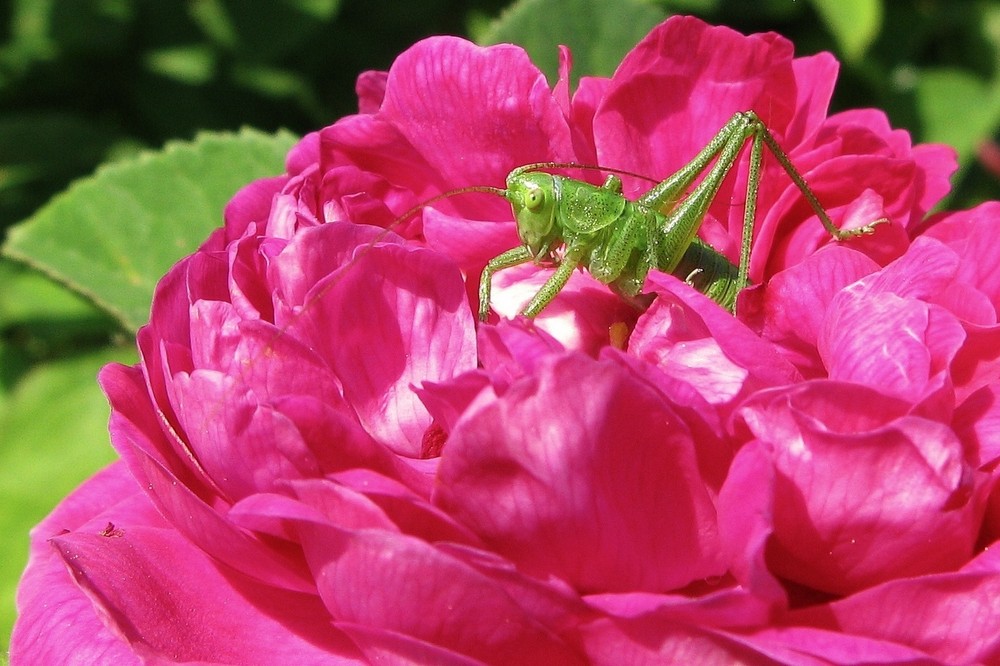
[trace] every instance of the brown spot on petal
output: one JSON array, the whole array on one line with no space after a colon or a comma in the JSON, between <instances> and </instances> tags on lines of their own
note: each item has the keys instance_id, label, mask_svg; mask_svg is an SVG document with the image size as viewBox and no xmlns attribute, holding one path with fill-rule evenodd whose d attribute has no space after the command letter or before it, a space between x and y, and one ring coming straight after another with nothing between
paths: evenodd
<instances>
[{"instance_id":1,"label":"brown spot on petal","mask_svg":"<svg viewBox=\"0 0 1000 666\"><path fill-rule=\"evenodd\" d=\"M629 337L631 332L628 326L625 322L614 322L609 328L610 345L615 348L624 351L627 347Z\"/></svg>"},{"instance_id":2,"label":"brown spot on petal","mask_svg":"<svg viewBox=\"0 0 1000 666\"><path fill-rule=\"evenodd\" d=\"M426 429L423 435L421 445L421 458L426 459L440 456L448 436L447 432L435 421Z\"/></svg>"},{"instance_id":3,"label":"brown spot on petal","mask_svg":"<svg viewBox=\"0 0 1000 666\"><path fill-rule=\"evenodd\" d=\"M124 530L115 527L115 526L112 522L108 522L105 528L100 532L99 531L99 536L111 538L119 538L124 536Z\"/></svg>"}]
</instances>

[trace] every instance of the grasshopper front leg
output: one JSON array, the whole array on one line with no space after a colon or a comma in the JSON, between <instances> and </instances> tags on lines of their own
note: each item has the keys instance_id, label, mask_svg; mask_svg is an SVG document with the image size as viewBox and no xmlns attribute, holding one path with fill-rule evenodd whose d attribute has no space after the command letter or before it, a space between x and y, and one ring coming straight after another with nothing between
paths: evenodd
<instances>
[{"instance_id":1,"label":"grasshopper front leg","mask_svg":"<svg viewBox=\"0 0 1000 666\"><path fill-rule=\"evenodd\" d=\"M555 271L522 311L523 316L534 318L565 286L574 269L579 265L582 252L571 248L564 255Z\"/></svg>"},{"instance_id":2,"label":"grasshopper front leg","mask_svg":"<svg viewBox=\"0 0 1000 666\"><path fill-rule=\"evenodd\" d=\"M479 306L478 317L481 322L487 321L489 315L492 281L493 275L498 271L526 263L532 260L530 249L522 244L510 250L506 251L490 260L483 269L479 287Z\"/></svg>"},{"instance_id":3,"label":"grasshopper front leg","mask_svg":"<svg viewBox=\"0 0 1000 666\"><path fill-rule=\"evenodd\" d=\"M532 319L561 291L568 281L574 269L579 265L581 252L570 248L565 254L554 272L520 313ZM479 289L479 321L486 322L489 315L492 281L493 275L498 271L526 263L533 258L528 248L524 246L518 246L499 255L488 262L482 273Z\"/></svg>"}]
</instances>

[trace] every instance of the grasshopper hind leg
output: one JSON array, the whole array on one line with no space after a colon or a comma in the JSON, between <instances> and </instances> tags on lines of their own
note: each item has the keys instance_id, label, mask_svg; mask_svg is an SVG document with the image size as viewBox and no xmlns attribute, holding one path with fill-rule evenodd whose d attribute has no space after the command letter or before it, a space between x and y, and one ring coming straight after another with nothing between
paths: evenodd
<instances>
[{"instance_id":1,"label":"grasshopper hind leg","mask_svg":"<svg viewBox=\"0 0 1000 666\"><path fill-rule=\"evenodd\" d=\"M764 143L809 204L822 223L824 227L833 238L839 241L873 233L878 225L888 223L887 219L881 218L862 226L851 229L842 229L833 222L815 194L804 178L791 162L789 157L780 146L766 126L752 110L743 113L748 119L755 137ZM759 166L756 174L751 169L751 177L756 176L759 180Z\"/></svg>"}]
</instances>

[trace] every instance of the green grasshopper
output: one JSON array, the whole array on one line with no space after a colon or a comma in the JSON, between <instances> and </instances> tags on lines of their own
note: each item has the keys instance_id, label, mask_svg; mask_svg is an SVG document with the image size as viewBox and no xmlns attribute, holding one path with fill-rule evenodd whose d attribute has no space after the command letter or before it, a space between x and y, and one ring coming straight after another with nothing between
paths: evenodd
<instances>
[{"instance_id":1,"label":"green grasshopper","mask_svg":"<svg viewBox=\"0 0 1000 666\"><path fill-rule=\"evenodd\" d=\"M748 271L763 149L766 145L803 195L833 238L841 240L873 232L876 226L888 220L880 219L856 229L838 229L765 125L752 110L736 114L689 163L633 201L623 197L621 178L610 174L602 187L538 170L544 168L569 168L582 166L568 163L536 163L515 168L506 178L506 189L489 187L464 188L440 195L435 200L463 192L477 191L494 193L510 201L522 244L491 259L482 272L479 290L479 320L488 319L492 278L499 271L531 261L540 266L556 266L555 271L521 312L532 318L545 308L565 286L573 270L579 267L626 298L634 298L642 288L648 271L654 267L683 279L733 313L738 293L749 284ZM724 256L697 237L697 232L717 192L748 139L752 139L739 266L735 266ZM704 173L704 179L685 196L697 178ZM628 172L599 168L612 174Z\"/></svg>"}]
</instances>

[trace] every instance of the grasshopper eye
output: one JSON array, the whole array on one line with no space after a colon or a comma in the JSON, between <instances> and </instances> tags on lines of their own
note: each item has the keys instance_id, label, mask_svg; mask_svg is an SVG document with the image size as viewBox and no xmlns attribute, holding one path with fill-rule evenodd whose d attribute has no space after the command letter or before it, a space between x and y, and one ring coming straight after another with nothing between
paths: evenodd
<instances>
[{"instance_id":1,"label":"grasshopper eye","mask_svg":"<svg viewBox=\"0 0 1000 666\"><path fill-rule=\"evenodd\" d=\"M524 202L526 208L532 211L536 211L543 206L545 199L545 194L541 187L534 186L527 189Z\"/></svg>"}]
</instances>

